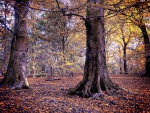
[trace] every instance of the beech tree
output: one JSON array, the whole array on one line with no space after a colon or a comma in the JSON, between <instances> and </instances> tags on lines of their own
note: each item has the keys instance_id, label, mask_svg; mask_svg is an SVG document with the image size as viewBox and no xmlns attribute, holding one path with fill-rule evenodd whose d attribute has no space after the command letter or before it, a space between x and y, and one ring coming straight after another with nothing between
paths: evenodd
<instances>
[{"instance_id":1,"label":"beech tree","mask_svg":"<svg viewBox=\"0 0 150 113\"><path fill-rule=\"evenodd\" d=\"M150 43L148 34L146 28L145 24L143 24L138 27L141 29L144 40L145 50L145 56L146 60L145 65L145 71L144 76L146 76L150 77Z\"/></svg>"},{"instance_id":2,"label":"beech tree","mask_svg":"<svg viewBox=\"0 0 150 113\"><path fill-rule=\"evenodd\" d=\"M69 89L69 94L75 94L79 95L83 97L89 97L93 96L94 97L98 97L103 95L102 90L106 91L108 94L109 90L115 89L113 90L115 90L119 89L118 85L117 85L113 83L108 75L106 63L105 43L104 30L104 10L103 6L104 0L96 0L98 1L93 0L89 0L87 1L89 5L90 6L94 5L92 6L94 7L87 7L87 13L85 21L86 31L87 38L86 39L86 46L87 48L86 53L86 57L84 71L84 76L81 82L74 88ZM98 5L100 7L95 7Z\"/></svg>"},{"instance_id":3,"label":"beech tree","mask_svg":"<svg viewBox=\"0 0 150 113\"><path fill-rule=\"evenodd\" d=\"M128 74L128 70L127 59L127 52L128 46L131 40L131 36L132 38L131 33L132 35L131 30L127 30L125 27L125 23L120 23L120 35L121 35L120 39L115 39L116 42L121 46L123 53L123 69L125 74ZM119 52L121 52L120 49L119 47ZM120 63L121 65L121 60ZM121 69L120 70L121 72Z\"/></svg>"},{"instance_id":4,"label":"beech tree","mask_svg":"<svg viewBox=\"0 0 150 113\"><path fill-rule=\"evenodd\" d=\"M138 13L136 14L134 15L136 16L131 16L131 19L130 19L132 23L133 23L139 27L142 33L144 41L145 57L145 72L143 76L147 76L150 77L150 43L148 34L146 26L144 20L144 11L147 11L149 6L148 7L148 2L144 1L140 1L142 2L137 2L137 5L135 5L135 11L136 9Z\"/></svg>"},{"instance_id":5,"label":"beech tree","mask_svg":"<svg viewBox=\"0 0 150 113\"><path fill-rule=\"evenodd\" d=\"M4 76L4 79L2 81L2 85L7 84L11 86L11 89L29 88L29 84L28 83L26 74L27 64L27 60L28 42L27 25L27 16L28 10L29 0L23 0L25 1L17 0L15 2L14 8L15 12L14 35L11 45L11 50L9 62L7 70Z\"/></svg>"},{"instance_id":6,"label":"beech tree","mask_svg":"<svg viewBox=\"0 0 150 113\"><path fill-rule=\"evenodd\" d=\"M148 34L144 20L144 17L147 17L147 15L149 12L149 7L150 9L149 2L150 1L143 0L135 1L137 0L133 1L127 2L127 6L126 5L124 9L127 9L125 10L120 10L120 13L126 16L131 22L137 26L138 26L142 33L144 41L143 44L144 42L145 56L145 72L143 76L147 76L150 77L150 69L149 71L150 65L150 54L149 56L150 52L149 50L150 46L150 43ZM126 3L124 2L122 2L124 6ZM119 9L121 9L120 6Z\"/></svg>"}]
</instances>

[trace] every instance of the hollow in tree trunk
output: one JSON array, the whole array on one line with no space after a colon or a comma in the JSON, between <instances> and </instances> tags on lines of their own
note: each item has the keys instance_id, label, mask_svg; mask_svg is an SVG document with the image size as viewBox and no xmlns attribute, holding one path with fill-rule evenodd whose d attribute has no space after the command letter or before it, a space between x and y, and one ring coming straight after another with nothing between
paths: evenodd
<instances>
[{"instance_id":1,"label":"hollow in tree trunk","mask_svg":"<svg viewBox=\"0 0 150 113\"><path fill-rule=\"evenodd\" d=\"M29 5L29 0L22 0L22 3L20 0L16 0L15 7L15 26L14 28L15 34L12 41L11 46L11 50L9 62L8 67L3 80L2 81L2 85L7 85L11 86L11 89L18 89L25 88L29 88L29 84L28 83L26 74L27 66L27 58L28 44L27 27L27 20L26 20L28 9L29 8L25 7Z\"/></svg>"},{"instance_id":2,"label":"hollow in tree trunk","mask_svg":"<svg viewBox=\"0 0 150 113\"><path fill-rule=\"evenodd\" d=\"M85 40L87 41L86 44L87 49L86 52L86 57L84 71L84 76L81 82L74 88L69 89L69 94L76 94L83 97L92 97L90 96L96 97L94 96L98 97L103 95L102 90L106 91L107 92L112 89L116 89L115 90L119 89L119 87L111 81L111 80L108 75L106 63L105 45L104 30L104 9L102 8L94 8L91 7L87 8L87 17L85 22L87 39ZM96 3L103 4L103 0L98 0ZM94 0L87 1L92 4L93 3L95 4L95 0Z\"/></svg>"}]
</instances>

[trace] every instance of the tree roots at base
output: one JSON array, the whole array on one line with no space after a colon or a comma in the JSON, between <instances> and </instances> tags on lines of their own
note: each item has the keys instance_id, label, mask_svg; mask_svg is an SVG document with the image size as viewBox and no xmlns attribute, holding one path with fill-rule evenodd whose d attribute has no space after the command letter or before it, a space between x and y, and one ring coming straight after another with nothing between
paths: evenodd
<instances>
[{"instance_id":1,"label":"tree roots at base","mask_svg":"<svg viewBox=\"0 0 150 113\"><path fill-rule=\"evenodd\" d=\"M90 83L90 86L89 84L86 80L82 80L75 88L70 88L68 92L69 95L77 95L83 97L87 98L85 97L99 98L99 97L103 98L104 96L103 92L102 91L102 90L106 92L107 94L111 95L110 91L116 92L117 90L121 89L118 85L113 83L109 77L108 79L102 78L100 82L100 84Z\"/></svg>"},{"instance_id":2,"label":"tree roots at base","mask_svg":"<svg viewBox=\"0 0 150 113\"><path fill-rule=\"evenodd\" d=\"M16 79L11 77L11 78L5 76L0 84L0 86L8 85L11 90L16 89L30 89L30 88L27 82L24 81L26 80L22 80L16 81L14 80Z\"/></svg>"}]
</instances>

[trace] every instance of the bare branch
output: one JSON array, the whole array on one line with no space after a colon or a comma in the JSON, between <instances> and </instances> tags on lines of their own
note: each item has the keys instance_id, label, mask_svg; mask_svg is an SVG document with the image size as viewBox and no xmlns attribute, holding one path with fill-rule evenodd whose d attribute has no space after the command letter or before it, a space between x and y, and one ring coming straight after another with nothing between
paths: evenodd
<instances>
[{"instance_id":1,"label":"bare branch","mask_svg":"<svg viewBox=\"0 0 150 113\"><path fill-rule=\"evenodd\" d=\"M1 19L0 22L2 25L5 25L1 27L5 28L13 34L15 35L15 33L8 27L7 26Z\"/></svg>"}]
</instances>

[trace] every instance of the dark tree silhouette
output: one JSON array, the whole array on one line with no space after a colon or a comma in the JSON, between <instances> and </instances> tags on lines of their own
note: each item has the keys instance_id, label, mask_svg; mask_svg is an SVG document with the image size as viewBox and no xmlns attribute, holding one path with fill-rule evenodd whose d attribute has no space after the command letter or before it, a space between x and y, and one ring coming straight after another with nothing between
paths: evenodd
<instances>
[{"instance_id":1,"label":"dark tree silhouette","mask_svg":"<svg viewBox=\"0 0 150 113\"><path fill-rule=\"evenodd\" d=\"M145 61L145 71L144 76L150 77L150 43L148 35L145 24L143 23L139 25L140 30L141 29L144 40L144 44L145 54L146 63Z\"/></svg>"}]
</instances>

